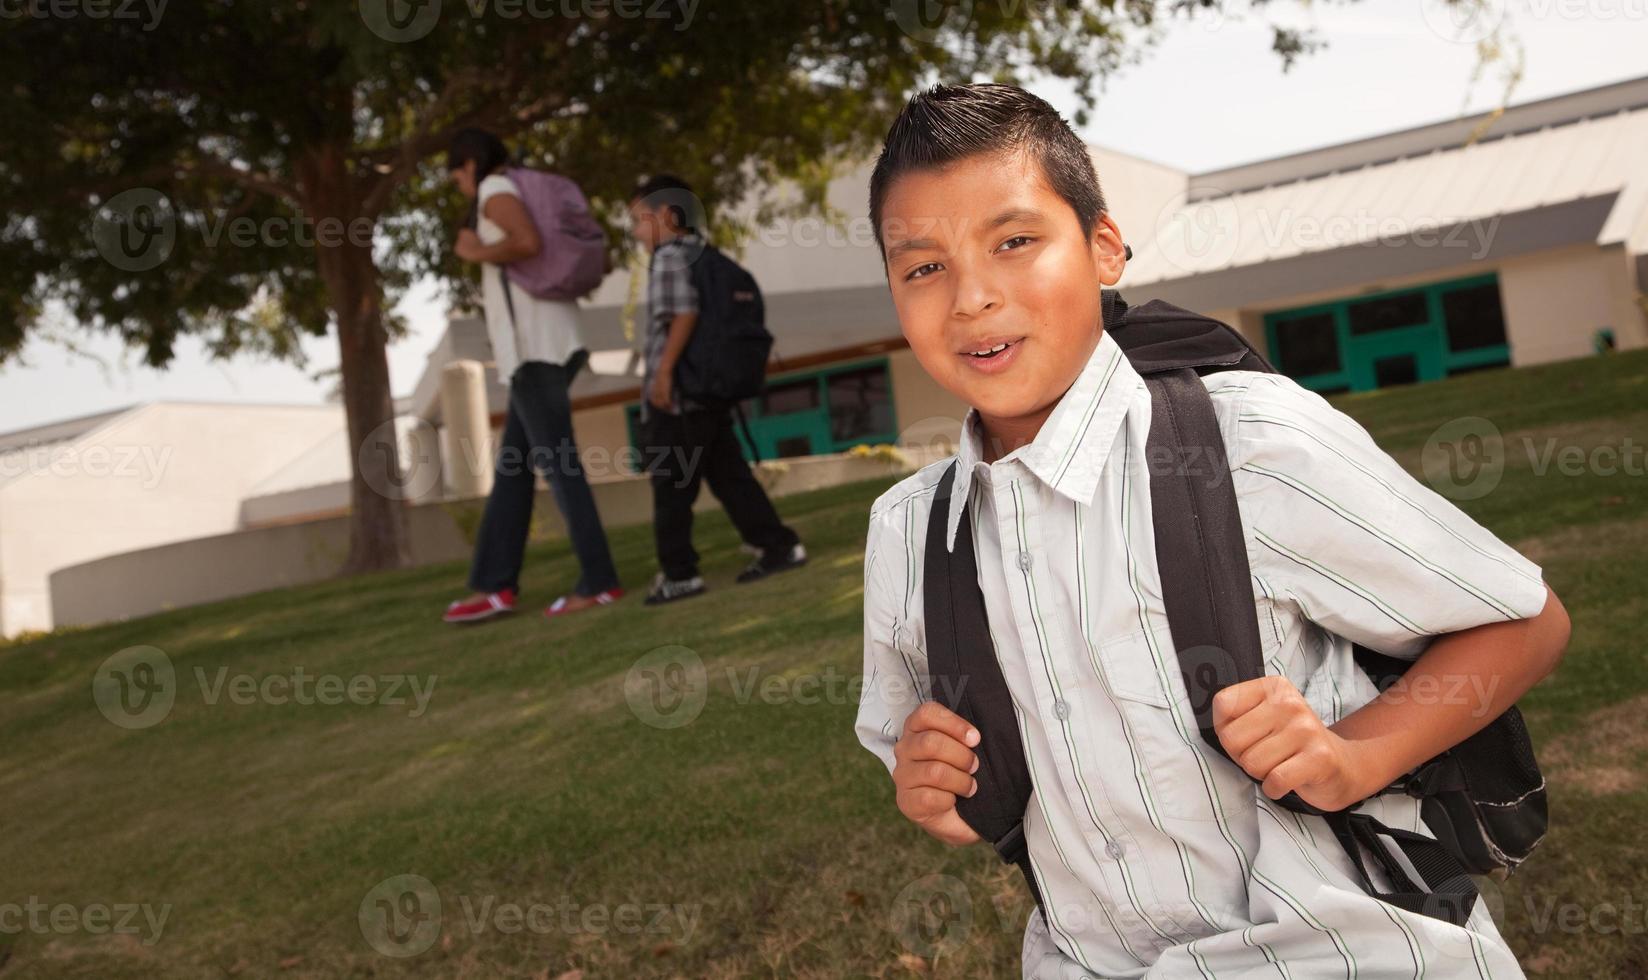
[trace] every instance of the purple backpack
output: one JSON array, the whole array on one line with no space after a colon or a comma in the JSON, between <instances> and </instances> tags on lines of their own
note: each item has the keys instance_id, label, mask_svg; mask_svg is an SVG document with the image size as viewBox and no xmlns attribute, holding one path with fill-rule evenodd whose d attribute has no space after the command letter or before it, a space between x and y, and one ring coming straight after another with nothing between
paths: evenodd
<instances>
[{"instance_id":1,"label":"purple backpack","mask_svg":"<svg viewBox=\"0 0 1648 980\"><path fill-rule=\"evenodd\" d=\"M604 233L590 212L588 201L577 184L565 176L527 168L509 168L507 174L519 190L525 208L537 229L542 247L536 255L505 266L509 280L536 298L548 300L575 300L592 292L604 279L606 261Z\"/></svg>"}]
</instances>

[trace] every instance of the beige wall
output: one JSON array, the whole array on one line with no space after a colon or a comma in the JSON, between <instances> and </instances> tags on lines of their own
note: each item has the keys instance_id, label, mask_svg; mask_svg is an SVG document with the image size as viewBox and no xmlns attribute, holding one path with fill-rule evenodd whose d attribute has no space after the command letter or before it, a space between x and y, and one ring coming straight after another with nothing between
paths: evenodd
<instances>
[{"instance_id":1,"label":"beige wall","mask_svg":"<svg viewBox=\"0 0 1648 980\"><path fill-rule=\"evenodd\" d=\"M129 618L288 586L319 581L337 574L347 552L348 518L334 518L240 531L111 556L56 571L50 577L51 602L57 626L76 626ZM484 499L416 505L408 508L412 561L417 565L468 558ZM892 475L907 469L892 462L840 454L785 460L762 466L761 479L775 498L802 491ZM651 520L651 490L645 477L635 476L601 482L593 487L599 511L607 528ZM540 492L534 506L534 532L539 539L564 536L564 525L549 493ZM720 507L712 493L701 493L695 509L705 511ZM571 583L534 581L535 594L542 595ZM464 592L462 573L453 573L453 596ZM531 581L535 572L528 567L524 576ZM431 623L441 610L430 609Z\"/></svg>"},{"instance_id":2,"label":"beige wall","mask_svg":"<svg viewBox=\"0 0 1648 980\"><path fill-rule=\"evenodd\" d=\"M59 568L162 543L232 530L238 526L241 503L251 489L343 425L341 408L158 403L135 409L59 448L0 486L0 635L53 627L48 575Z\"/></svg>"},{"instance_id":3,"label":"beige wall","mask_svg":"<svg viewBox=\"0 0 1648 980\"><path fill-rule=\"evenodd\" d=\"M1633 270L1623 247L1601 249L1584 245L1507 261L1499 273L1514 364L1525 365L1592 355L1592 336L1598 328L1611 327L1621 350L1648 346L1648 327L1636 302Z\"/></svg>"},{"instance_id":4,"label":"beige wall","mask_svg":"<svg viewBox=\"0 0 1648 980\"><path fill-rule=\"evenodd\" d=\"M905 348L891 352L888 356L895 410L900 433L899 444L906 447L925 446L942 455L954 451L968 406L964 402L937 384L923 368L911 350Z\"/></svg>"}]
</instances>

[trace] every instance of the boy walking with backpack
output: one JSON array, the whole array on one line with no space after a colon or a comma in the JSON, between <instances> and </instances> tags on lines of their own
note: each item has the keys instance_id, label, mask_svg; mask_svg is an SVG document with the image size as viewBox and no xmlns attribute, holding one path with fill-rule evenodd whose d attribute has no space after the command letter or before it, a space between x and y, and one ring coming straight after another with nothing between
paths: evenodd
<instances>
[{"instance_id":1,"label":"boy walking with backpack","mask_svg":"<svg viewBox=\"0 0 1648 980\"><path fill-rule=\"evenodd\" d=\"M1517 851L1489 864L1508 869L1538 841L1489 817L1457 823L1462 839L1439 844L1434 801L1469 796L1424 766L1511 719L1513 703L1561 660L1570 623L1536 566L1405 472L1352 420L1269 366L1223 325L1157 302L1130 311L1113 291L1130 253L1107 210L1086 148L1048 103L1012 85L940 86L914 97L892 126L871 180L870 209L903 333L926 371L969 405L957 458L931 464L885 493L872 507L865 556L865 685L856 734L890 771L900 812L930 834L954 846L986 839L1024 870L1037 905L1023 939L1025 977L1507 977L1522 973L1460 867L1470 831ZM1502 805L1542 828L1542 784ZM1373 663L1398 663L1400 679L1381 693ZM1407 794L1386 792L1418 769Z\"/></svg>"},{"instance_id":2,"label":"boy walking with backpack","mask_svg":"<svg viewBox=\"0 0 1648 980\"><path fill-rule=\"evenodd\" d=\"M644 603L655 605L699 595L706 590L691 537L694 502L705 479L745 542L758 550L758 557L736 577L743 584L804 564L808 556L797 534L783 523L742 454L730 415L738 400L759 390L771 339L760 324L760 297L751 279L704 240L697 230L696 199L688 185L677 177L660 174L641 183L628 204L634 235L652 253L648 273L641 441L654 495L654 533L661 568ZM752 311L739 331L719 323L700 323L701 315L730 316L742 306ZM755 357L737 357L749 351L750 334L756 335ZM705 290L737 291L738 295L706 295ZM682 390L682 380L692 381L690 390Z\"/></svg>"},{"instance_id":3,"label":"boy walking with backpack","mask_svg":"<svg viewBox=\"0 0 1648 980\"><path fill-rule=\"evenodd\" d=\"M449 623L471 623L514 611L536 487L536 472L542 470L561 512L581 573L572 590L549 603L543 615L554 617L615 602L623 593L593 496L582 469L573 431L569 387L589 356L581 338L578 297L600 285L605 244L579 189L563 177L509 167L506 147L493 133L468 128L455 135L448 151L447 169L463 195L475 201L473 226L460 231L454 250L458 258L482 264L485 320L499 376L509 385L509 405L497 457L494 480L478 534L470 575L471 596L450 603L442 619ZM522 271L544 296L525 288L515 275ZM543 213L535 215L528 206L534 198L544 201Z\"/></svg>"}]
</instances>

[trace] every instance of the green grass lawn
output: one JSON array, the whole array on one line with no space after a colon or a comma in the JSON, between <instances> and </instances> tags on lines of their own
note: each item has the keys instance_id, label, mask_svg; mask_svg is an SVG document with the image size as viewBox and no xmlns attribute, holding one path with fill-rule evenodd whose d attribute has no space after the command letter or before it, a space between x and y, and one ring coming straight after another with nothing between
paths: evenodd
<instances>
[{"instance_id":1,"label":"green grass lawn","mask_svg":"<svg viewBox=\"0 0 1648 980\"><path fill-rule=\"evenodd\" d=\"M1019 881L984 848L950 850L913 829L895 810L886 773L852 735L861 646L862 545L868 505L893 476L780 501L814 556L808 568L745 587L731 581L746 559L721 513L701 519L697 535L712 593L668 608L644 609L636 593L616 606L548 624L534 613L573 576L564 542L534 545L525 581L534 612L482 627L446 628L437 617L464 582L459 563L300 588L0 646L0 930L0 978L198 976L681 976L1017 976L1021 928L1030 908ZM1443 420L1482 415L1498 428L1507 451L1498 487L1460 505L1542 566L1576 623L1566 664L1524 701L1552 787L1553 829L1537 856L1492 900L1530 975L1648 976L1648 844L1638 830L1648 809L1648 669L1642 636L1648 617L1648 351L1529 369L1499 371L1337 400L1411 469ZM134 646L155 647L175 669L175 704L152 728L119 727L101 712L92 681L107 657ZM235 697L235 684L288 680L301 672L359 681L406 704L299 704ZM623 578L637 590L652 573L650 529L626 526L611 534ZM908 917L911 902L948 889L952 906L939 948ZM1627 472L1561 465L1563 447L1626 449ZM413 874L439 895L440 913L398 892ZM419 706L395 677L415 679L429 699Z\"/></svg>"}]
</instances>

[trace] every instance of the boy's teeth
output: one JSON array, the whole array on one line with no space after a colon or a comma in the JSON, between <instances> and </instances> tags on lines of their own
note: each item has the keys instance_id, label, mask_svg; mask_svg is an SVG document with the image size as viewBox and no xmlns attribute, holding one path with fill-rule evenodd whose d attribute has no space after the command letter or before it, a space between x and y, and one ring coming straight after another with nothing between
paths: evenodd
<instances>
[{"instance_id":1,"label":"boy's teeth","mask_svg":"<svg viewBox=\"0 0 1648 980\"><path fill-rule=\"evenodd\" d=\"M987 356L998 352L1005 349L1009 344L1003 343L988 349L971 352L973 356Z\"/></svg>"}]
</instances>

